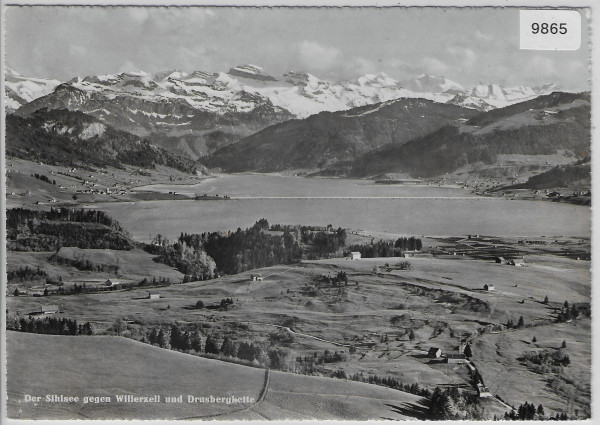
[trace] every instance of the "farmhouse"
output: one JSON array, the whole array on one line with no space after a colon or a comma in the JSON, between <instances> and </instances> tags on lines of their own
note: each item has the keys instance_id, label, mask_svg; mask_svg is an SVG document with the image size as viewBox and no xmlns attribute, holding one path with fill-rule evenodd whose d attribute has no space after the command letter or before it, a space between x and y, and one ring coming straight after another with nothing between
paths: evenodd
<instances>
[{"instance_id":1,"label":"farmhouse","mask_svg":"<svg viewBox=\"0 0 600 425\"><path fill-rule=\"evenodd\" d=\"M350 252L348 259L354 260L361 259L361 253L359 252Z\"/></svg>"},{"instance_id":2,"label":"farmhouse","mask_svg":"<svg viewBox=\"0 0 600 425\"><path fill-rule=\"evenodd\" d=\"M264 277L260 274L256 274L258 275L251 274L251 276L250 280L253 281L263 281L264 279Z\"/></svg>"},{"instance_id":3,"label":"farmhouse","mask_svg":"<svg viewBox=\"0 0 600 425\"><path fill-rule=\"evenodd\" d=\"M461 364L466 363L466 358L465 354L459 353L450 353L446 355L446 363L453 364Z\"/></svg>"},{"instance_id":4,"label":"farmhouse","mask_svg":"<svg viewBox=\"0 0 600 425\"><path fill-rule=\"evenodd\" d=\"M507 262L508 266L509 265L520 267L522 267L524 264L523 260L517 259L512 259Z\"/></svg>"},{"instance_id":5,"label":"farmhouse","mask_svg":"<svg viewBox=\"0 0 600 425\"><path fill-rule=\"evenodd\" d=\"M441 356L442 352L442 351L440 348L436 347L431 347L428 352L428 357L431 358L438 358Z\"/></svg>"},{"instance_id":6,"label":"farmhouse","mask_svg":"<svg viewBox=\"0 0 600 425\"><path fill-rule=\"evenodd\" d=\"M158 292L154 292L150 291L148 294L148 299L158 299L160 298L160 294Z\"/></svg>"},{"instance_id":7,"label":"farmhouse","mask_svg":"<svg viewBox=\"0 0 600 425\"><path fill-rule=\"evenodd\" d=\"M112 287L116 286L120 284L120 282L115 280L107 279L103 284L104 287Z\"/></svg>"},{"instance_id":8,"label":"farmhouse","mask_svg":"<svg viewBox=\"0 0 600 425\"><path fill-rule=\"evenodd\" d=\"M495 289L494 285L492 284L485 284L483 288L485 289L483 290L490 291L494 291Z\"/></svg>"},{"instance_id":9,"label":"farmhouse","mask_svg":"<svg viewBox=\"0 0 600 425\"><path fill-rule=\"evenodd\" d=\"M490 390L481 383L477 383L477 387L478 397L483 398L488 398L493 397L493 394L489 391Z\"/></svg>"}]
</instances>

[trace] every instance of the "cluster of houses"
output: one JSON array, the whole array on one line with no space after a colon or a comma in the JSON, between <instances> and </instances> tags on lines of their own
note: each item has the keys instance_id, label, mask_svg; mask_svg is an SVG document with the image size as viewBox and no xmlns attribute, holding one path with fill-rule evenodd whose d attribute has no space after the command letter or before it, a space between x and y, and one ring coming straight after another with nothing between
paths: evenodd
<instances>
[{"instance_id":1,"label":"cluster of houses","mask_svg":"<svg viewBox=\"0 0 600 425\"><path fill-rule=\"evenodd\" d=\"M466 363L467 361L465 354L461 352L457 353L447 353L444 358L444 363L455 364L459 364ZM442 357L442 352L441 348L437 347L431 347L428 351L428 357L434 359Z\"/></svg>"}]
</instances>

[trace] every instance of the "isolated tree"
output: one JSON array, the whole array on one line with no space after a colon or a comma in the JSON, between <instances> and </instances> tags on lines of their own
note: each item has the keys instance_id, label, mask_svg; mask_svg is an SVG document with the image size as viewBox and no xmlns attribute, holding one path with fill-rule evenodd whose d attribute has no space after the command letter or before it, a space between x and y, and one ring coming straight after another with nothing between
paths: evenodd
<instances>
[{"instance_id":1,"label":"isolated tree","mask_svg":"<svg viewBox=\"0 0 600 425\"><path fill-rule=\"evenodd\" d=\"M220 350L223 355L232 357L236 357L236 348L234 343L233 342L230 338L226 336L224 339Z\"/></svg>"},{"instance_id":2,"label":"isolated tree","mask_svg":"<svg viewBox=\"0 0 600 425\"><path fill-rule=\"evenodd\" d=\"M567 346L566 342L564 339L561 345L561 348L566 348Z\"/></svg>"},{"instance_id":3,"label":"isolated tree","mask_svg":"<svg viewBox=\"0 0 600 425\"><path fill-rule=\"evenodd\" d=\"M548 304L549 302L548 296L546 295L544 299L543 304Z\"/></svg>"},{"instance_id":4,"label":"isolated tree","mask_svg":"<svg viewBox=\"0 0 600 425\"><path fill-rule=\"evenodd\" d=\"M213 337L209 335L206 340L205 347L205 352L209 354L219 354L220 352L219 348L216 342Z\"/></svg>"},{"instance_id":5,"label":"isolated tree","mask_svg":"<svg viewBox=\"0 0 600 425\"><path fill-rule=\"evenodd\" d=\"M148 341L153 345L158 343L158 332L156 328L153 328L150 332L148 336Z\"/></svg>"},{"instance_id":6,"label":"isolated tree","mask_svg":"<svg viewBox=\"0 0 600 425\"><path fill-rule=\"evenodd\" d=\"M204 302L202 300L198 300L195 305L197 309L201 309L204 308Z\"/></svg>"},{"instance_id":7,"label":"isolated tree","mask_svg":"<svg viewBox=\"0 0 600 425\"><path fill-rule=\"evenodd\" d=\"M409 334L409 340L413 341L415 338L415 334L413 330L411 329L410 333Z\"/></svg>"},{"instance_id":8,"label":"isolated tree","mask_svg":"<svg viewBox=\"0 0 600 425\"><path fill-rule=\"evenodd\" d=\"M471 346L472 345L468 344L465 346L464 353L465 357L467 358L471 358L473 356Z\"/></svg>"},{"instance_id":9,"label":"isolated tree","mask_svg":"<svg viewBox=\"0 0 600 425\"><path fill-rule=\"evenodd\" d=\"M523 316L520 316L519 320L518 321L517 327L520 328L524 327L524 321Z\"/></svg>"},{"instance_id":10,"label":"isolated tree","mask_svg":"<svg viewBox=\"0 0 600 425\"><path fill-rule=\"evenodd\" d=\"M48 296L49 294L48 290L46 287L44 290L44 296Z\"/></svg>"},{"instance_id":11,"label":"isolated tree","mask_svg":"<svg viewBox=\"0 0 600 425\"><path fill-rule=\"evenodd\" d=\"M13 293L14 296L19 296L20 294L18 289L17 287Z\"/></svg>"},{"instance_id":12,"label":"isolated tree","mask_svg":"<svg viewBox=\"0 0 600 425\"><path fill-rule=\"evenodd\" d=\"M567 309L569 308L569 304L568 301L565 301L563 305L564 308Z\"/></svg>"},{"instance_id":13,"label":"isolated tree","mask_svg":"<svg viewBox=\"0 0 600 425\"><path fill-rule=\"evenodd\" d=\"M157 338L157 343L160 347L165 348L171 348L170 346L169 339L169 335L161 328L158 333Z\"/></svg>"},{"instance_id":14,"label":"isolated tree","mask_svg":"<svg viewBox=\"0 0 600 425\"><path fill-rule=\"evenodd\" d=\"M532 339L532 343L536 343L537 342L537 338L534 336Z\"/></svg>"},{"instance_id":15,"label":"isolated tree","mask_svg":"<svg viewBox=\"0 0 600 425\"><path fill-rule=\"evenodd\" d=\"M544 409L542 405L543 404L539 404L537 408L537 414L540 416L544 416L545 414Z\"/></svg>"}]
</instances>

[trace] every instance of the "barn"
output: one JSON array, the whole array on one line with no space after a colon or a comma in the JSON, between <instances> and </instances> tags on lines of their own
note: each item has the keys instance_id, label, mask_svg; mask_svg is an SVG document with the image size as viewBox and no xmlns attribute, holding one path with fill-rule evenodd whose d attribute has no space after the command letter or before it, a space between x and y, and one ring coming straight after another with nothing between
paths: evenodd
<instances>
[{"instance_id":1,"label":"barn","mask_svg":"<svg viewBox=\"0 0 600 425\"><path fill-rule=\"evenodd\" d=\"M459 364L466 363L466 358L465 354L459 353L452 353L446 355L446 363L453 364Z\"/></svg>"}]
</instances>

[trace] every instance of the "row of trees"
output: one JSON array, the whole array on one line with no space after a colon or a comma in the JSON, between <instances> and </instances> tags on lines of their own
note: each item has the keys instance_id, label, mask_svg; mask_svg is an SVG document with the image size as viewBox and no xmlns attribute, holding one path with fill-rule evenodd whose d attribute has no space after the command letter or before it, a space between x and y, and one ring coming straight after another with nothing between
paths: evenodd
<instances>
[{"instance_id":1,"label":"row of trees","mask_svg":"<svg viewBox=\"0 0 600 425\"><path fill-rule=\"evenodd\" d=\"M7 329L23 332L32 333L58 335L93 335L93 330L89 322L87 322L82 325L77 323L75 319L47 317L42 319L30 318L18 318L7 319Z\"/></svg>"},{"instance_id":2,"label":"row of trees","mask_svg":"<svg viewBox=\"0 0 600 425\"><path fill-rule=\"evenodd\" d=\"M228 335L221 339L217 334L210 334L205 337L199 329L186 330L176 323L167 328L153 328L143 336L142 341L161 347L187 352L191 351L210 355L225 359L236 359L259 366L295 372L295 360L291 351L284 348L267 348L263 345L244 341L236 341Z\"/></svg>"},{"instance_id":3,"label":"row of trees","mask_svg":"<svg viewBox=\"0 0 600 425\"><path fill-rule=\"evenodd\" d=\"M367 244L349 246L347 249L346 256L349 252L356 251L360 252L363 258L392 257L403 256L403 251L407 250L418 251L422 249L422 240L415 237L406 238L406 236L398 239L394 242L381 240Z\"/></svg>"},{"instance_id":4,"label":"row of trees","mask_svg":"<svg viewBox=\"0 0 600 425\"><path fill-rule=\"evenodd\" d=\"M533 403L524 402L526 403L520 405L516 411L512 410L504 414L504 420L542 420L546 418L544 418L545 412L542 404L539 404L537 409ZM561 415L557 414L556 420L564 420L568 419L565 413Z\"/></svg>"},{"instance_id":5,"label":"row of trees","mask_svg":"<svg viewBox=\"0 0 600 425\"><path fill-rule=\"evenodd\" d=\"M76 254L74 258L68 258L60 256L56 253L50 257L50 261L60 265L66 265L74 267L79 270L86 271L90 271L105 272L117 274L120 268L119 264L105 264L95 263L88 258L82 254Z\"/></svg>"}]
</instances>

